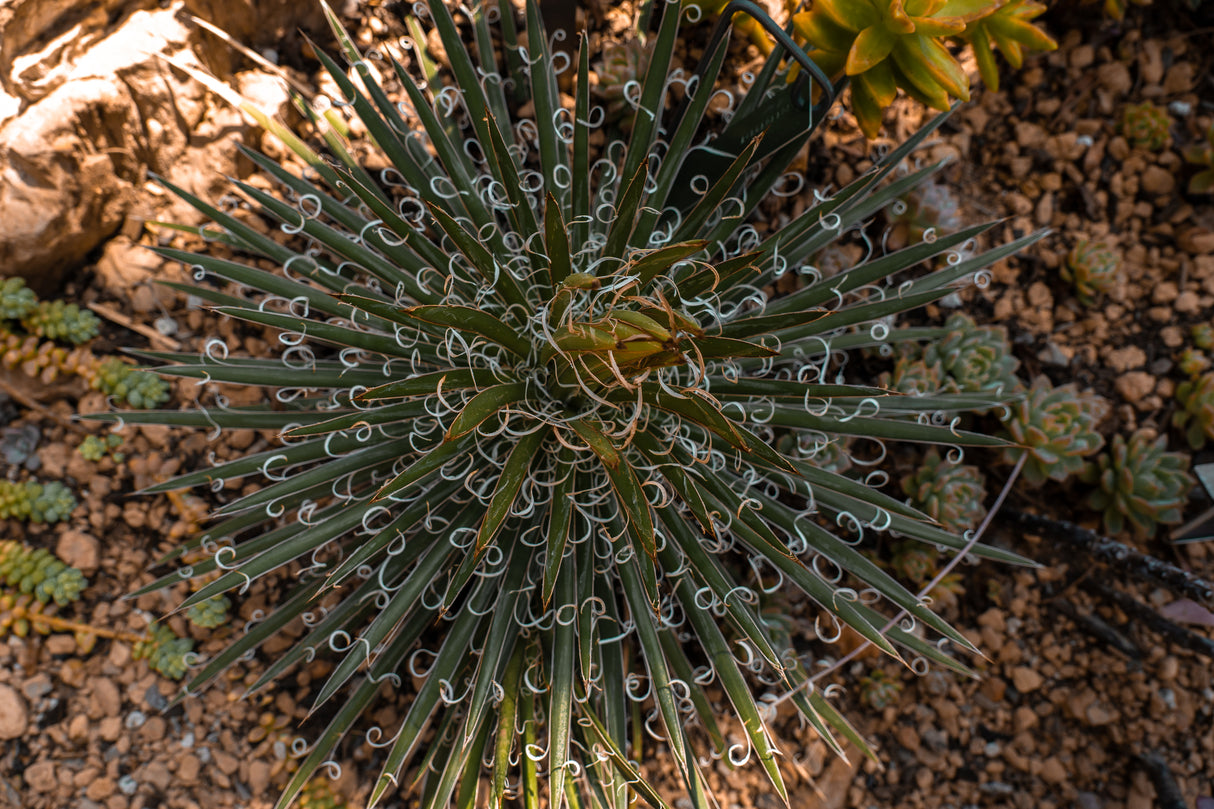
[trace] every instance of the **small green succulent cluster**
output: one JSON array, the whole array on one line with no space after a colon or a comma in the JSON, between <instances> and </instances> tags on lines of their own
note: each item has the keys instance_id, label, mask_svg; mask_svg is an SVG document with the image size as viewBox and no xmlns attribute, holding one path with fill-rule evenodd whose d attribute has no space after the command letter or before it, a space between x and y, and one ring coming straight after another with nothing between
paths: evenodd
<instances>
[{"instance_id":1,"label":"small green succulent cluster","mask_svg":"<svg viewBox=\"0 0 1214 809\"><path fill-rule=\"evenodd\" d=\"M1193 345L1202 350L1207 351L1214 349L1214 325L1207 323L1198 323L1190 327L1190 337Z\"/></svg>"},{"instance_id":2,"label":"small green succulent cluster","mask_svg":"<svg viewBox=\"0 0 1214 809\"><path fill-rule=\"evenodd\" d=\"M232 603L226 596L218 595L192 605L186 612L187 619L194 625L203 628L211 629L223 625L228 619L228 611Z\"/></svg>"},{"instance_id":3,"label":"small green succulent cluster","mask_svg":"<svg viewBox=\"0 0 1214 809\"><path fill-rule=\"evenodd\" d=\"M892 371L883 373L879 378L879 384L883 387L901 393L913 396L925 396L937 393L949 386L951 381L946 375L942 364L938 361L929 363L922 358L917 358L911 355L898 356Z\"/></svg>"},{"instance_id":4,"label":"small green succulent cluster","mask_svg":"<svg viewBox=\"0 0 1214 809\"><path fill-rule=\"evenodd\" d=\"M23 317L21 322L27 332L45 339L65 341L74 345L80 345L97 336L99 332L99 320L90 310L79 308L77 304L55 300L41 302L30 312Z\"/></svg>"},{"instance_id":5,"label":"small green succulent cluster","mask_svg":"<svg viewBox=\"0 0 1214 809\"><path fill-rule=\"evenodd\" d=\"M46 603L53 600L57 605L64 606L78 599L87 582L82 572L77 568L69 566L45 548L30 549L15 540L0 541L0 581L23 594L32 594L39 602Z\"/></svg>"},{"instance_id":6,"label":"small green succulent cluster","mask_svg":"<svg viewBox=\"0 0 1214 809\"><path fill-rule=\"evenodd\" d=\"M20 426L4 428L0 433L0 454L11 468L24 468L32 472L40 468L41 462L37 452L37 448L41 433L37 426L30 424L25 424Z\"/></svg>"},{"instance_id":7,"label":"small green succulent cluster","mask_svg":"<svg viewBox=\"0 0 1214 809\"><path fill-rule=\"evenodd\" d=\"M111 357L101 362L91 380L91 387L113 397L135 408L146 409L155 407L167 401L169 397L168 383L153 373L141 370L117 357Z\"/></svg>"},{"instance_id":8,"label":"small green succulent cluster","mask_svg":"<svg viewBox=\"0 0 1214 809\"><path fill-rule=\"evenodd\" d=\"M299 800L299 809L344 809L347 805L340 795L333 790L328 778L322 776L315 777L303 788Z\"/></svg>"},{"instance_id":9,"label":"small green succulent cluster","mask_svg":"<svg viewBox=\"0 0 1214 809\"><path fill-rule=\"evenodd\" d=\"M916 585L923 585L935 572L938 554L934 547L918 542L908 540L896 543L889 561L889 568L900 577Z\"/></svg>"},{"instance_id":10,"label":"small green succulent cluster","mask_svg":"<svg viewBox=\"0 0 1214 809\"><path fill-rule=\"evenodd\" d=\"M880 668L876 668L860 680L859 697L862 702L872 708L880 710L895 704L900 696L903 689L901 682L889 676L886 671Z\"/></svg>"},{"instance_id":11,"label":"small green succulent cluster","mask_svg":"<svg viewBox=\"0 0 1214 809\"><path fill-rule=\"evenodd\" d=\"M96 463L108 456L116 463L121 463L125 457L124 453L117 450L125 442L122 436L112 432L103 437L91 434L84 439L77 450L82 457L89 461Z\"/></svg>"},{"instance_id":12,"label":"small green succulent cluster","mask_svg":"<svg viewBox=\"0 0 1214 809\"><path fill-rule=\"evenodd\" d=\"M1007 395L1021 386L1016 374L1020 362L1013 356L1006 329L996 326L977 326L974 320L966 315L958 313L950 317L944 326L947 332L943 337L929 344L923 353L923 361L929 365L938 364L951 381L954 389L967 393L993 393Z\"/></svg>"},{"instance_id":13,"label":"small green succulent cluster","mask_svg":"<svg viewBox=\"0 0 1214 809\"><path fill-rule=\"evenodd\" d=\"M641 88L649 60L649 51L643 39L634 38L622 41L613 40L604 44L599 62L596 66L597 83L596 94L604 105L605 123L629 125L634 105L639 102Z\"/></svg>"},{"instance_id":14,"label":"small green succulent cluster","mask_svg":"<svg viewBox=\"0 0 1214 809\"><path fill-rule=\"evenodd\" d=\"M1086 498L1088 506L1103 513L1104 529L1111 535L1121 534L1128 520L1135 534L1142 538L1153 537L1158 525L1179 523L1188 493L1194 484L1194 478L1187 472L1190 460L1186 454L1166 451L1166 436L1155 437L1145 430L1137 430L1127 440L1121 435L1115 435L1108 450L1086 466L1081 476L1084 481L1099 487Z\"/></svg>"},{"instance_id":15,"label":"small green succulent cluster","mask_svg":"<svg viewBox=\"0 0 1214 809\"><path fill-rule=\"evenodd\" d=\"M192 639L179 637L168 625L156 623L150 627L147 635L133 645L132 655L134 659L147 659L150 668L169 679L179 680L183 678L188 668L187 658L193 651L194 643Z\"/></svg>"},{"instance_id":16,"label":"small green succulent cluster","mask_svg":"<svg viewBox=\"0 0 1214 809\"><path fill-rule=\"evenodd\" d=\"M34 523L53 523L65 519L77 505L76 498L66 486L56 480L44 484L33 481L18 482L0 481L0 519L16 518L30 521Z\"/></svg>"},{"instance_id":17,"label":"small green succulent cluster","mask_svg":"<svg viewBox=\"0 0 1214 809\"><path fill-rule=\"evenodd\" d=\"M960 229L964 224L961 214L961 204L955 192L948 186L941 183L929 183L907 194L891 208L894 227L905 229L905 239L909 244L932 239L943 233L950 233Z\"/></svg>"},{"instance_id":18,"label":"small green succulent cluster","mask_svg":"<svg viewBox=\"0 0 1214 809\"><path fill-rule=\"evenodd\" d=\"M24 280L18 277L7 278L0 286L0 320L19 320L25 331L32 335L45 339L65 341L78 346L98 335L100 322L92 312L80 309L78 305L60 300L48 301L39 301L35 293L25 285Z\"/></svg>"},{"instance_id":19,"label":"small green succulent cluster","mask_svg":"<svg viewBox=\"0 0 1214 809\"><path fill-rule=\"evenodd\" d=\"M1191 177L1188 184L1188 193L1193 194L1207 194L1214 193L1214 124L1211 124L1205 136L1204 142L1188 146L1183 152L1184 158L1190 164L1202 167L1200 171Z\"/></svg>"},{"instance_id":20,"label":"small green succulent cluster","mask_svg":"<svg viewBox=\"0 0 1214 809\"><path fill-rule=\"evenodd\" d=\"M26 286L25 281L19 277L9 277L0 282L0 320L18 320L34 310L38 304L38 299L34 291Z\"/></svg>"},{"instance_id":21,"label":"small green succulent cluster","mask_svg":"<svg viewBox=\"0 0 1214 809\"><path fill-rule=\"evenodd\" d=\"M1122 112L1121 129L1122 133L1133 146L1147 149L1153 151L1158 151L1166 146L1170 138L1171 119L1165 110L1148 101L1126 106Z\"/></svg>"},{"instance_id":22,"label":"small green succulent cluster","mask_svg":"<svg viewBox=\"0 0 1214 809\"><path fill-rule=\"evenodd\" d=\"M1184 430L1187 441L1194 450L1202 449L1209 438L1214 438L1214 372L1206 372L1182 382L1177 387L1175 395L1179 408L1173 415L1173 426Z\"/></svg>"},{"instance_id":23,"label":"small green succulent cluster","mask_svg":"<svg viewBox=\"0 0 1214 809\"><path fill-rule=\"evenodd\" d=\"M1115 287L1121 272L1121 258L1117 251L1106 242L1083 239L1076 243L1069 253L1060 271L1063 280L1072 284L1077 298L1083 304L1087 306L1095 305L1099 297Z\"/></svg>"},{"instance_id":24,"label":"small green succulent cluster","mask_svg":"<svg viewBox=\"0 0 1214 809\"><path fill-rule=\"evenodd\" d=\"M902 490L910 499L911 504L930 516L950 531L961 533L974 527L985 514L985 478L977 466L957 464L943 458L935 448L930 448L918 468L902 480Z\"/></svg>"},{"instance_id":25,"label":"small green succulent cluster","mask_svg":"<svg viewBox=\"0 0 1214 809\"><path fill-rule=\"evenodd\" d=\"M1108 402L1090 391L1080 392L1073 382L1056 388L1044 375L1036 379L1024 398L1011 406L1003 423L1011 441L1019 446L1003 450L1004 461L1015 463L1023 450L1029 453L1023 468L1023 479L1037 487L1049 479L1060 481L1083 470L1086 458L1103 447L1105 439L1094 429L1107 412Z\"/></svg>"},{"instance_id":26,"label":"small green succulent cluster","mask_svg":"<svg viewBox=\"0 0 1214 809\"><path fill-rule=\"evenodd\" d=\"M1177 359L1177 368L1188 377L1195 377L1200 375L1211 367L1211 361L1204 351L1193 348L1187 348L1181 351Z\"/></svg>"}]
</instances>

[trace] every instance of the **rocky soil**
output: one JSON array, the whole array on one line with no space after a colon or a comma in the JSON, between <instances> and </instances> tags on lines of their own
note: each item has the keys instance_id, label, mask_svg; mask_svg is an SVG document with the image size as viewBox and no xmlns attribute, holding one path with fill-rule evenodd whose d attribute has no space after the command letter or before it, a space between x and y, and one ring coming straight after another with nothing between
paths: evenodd
<instances>
[{"instance_id":1,"label":"rocky soil","mask_svg":"<svg viewBox=\"0 0 1214 809\"><path fill-rule=\"evenodd\" d=\"M928 148L930 157L955 157L942 181L957 194L965 223L1001 218L994 241L1049 227L1051 234L1026 254L993 267L990 285L961 295L966 312L1009 328L1026 379L1039 374L1093 388L1113 404L1104 434L1153 428L1181 450L1184 438L1168 427L1190 326L1214 315L1214 207L1211 196L1187 195L1182 147L1198 142L1214 118L1213 23L1158 0L1120 25L1100 18L1095 6L1057 9L1045 19L1063 47L1008 76L1002 92L978 92ZM1214 790L1214 697L1210 625L1181 621L1180 593L1127 564L1105 563L1050 531L1025 529L1002 515L987 539L1042 562L1041 569L965 566L963 592L943 610L987 655L971 662L983 678L974 682L938 671L920 676L865 655L843 669L844 705L886 763L833 759L822 742L790 718L777 722L795 807L982 807L1207 809ZM287 89L279 77L188 20L183 11L213 19L304 89L316 90L318 66L293 32L324 33L307 3L258 4L257 26L242 0L88 3L0 1L0 268L25 275L41 294L89 304L106 322L91 350L100 355L127 346L197 349L211 331L254 352L259 338L237 333L152 280L184 280L184 271L142 249L166 236L152 221L194 221L192 212L147 181L151 170L208 199L223 194L225 174L245 176L252 167L234 158L232 143L279 148L213 93L167 62L211 70L268 110L286 113ZM69 633L0 641L0 804L33 809L270 807L292 766L291 739L317 730L303 721L321 664L288 675L281 689L249 700L236 698L259 664L238 664L229 683L169 708L179 686L133 659L129 641L102 639L86 654ZM151 578L147 565L199 526L207 504L195 496L132 499L128 494L203 461L208 450L221 459L262 446L265 435L230 431L214 446L202 435L180 441L161 428L125 428L124 461L87 462L75 450L90 431L72 416L107 408L103 397L78 383L48 385L15 372L2 372L0 422L40 430L38 477L69 481L82 501L69 521L48 527L8 521L3 536L54 550L91 579L83 600L60 612L72 619L136 636L185 592L121 598ZM1066 252L1081 237L1111 240L1125 258L1122 282L1094 306L1082 306L1058 273ZM844 112L812 146L807 163L822 184L841 184L863 169L871 149ZM1131 146L1119 130L1123 108L1148 99L1171 110L1170 142L1157 152ZM1077 506L1076 490L1017 486L1008 505L1099 528L1098 516ZM1214 545L1168 543L1166 531L1153 540L1117 539L1205 580L1214 580ZM774 807L759 773L709 768L725 807ZM372 750L350 745L335 791L351 802L367 795ZM364 42L397 24L386 4L371 3L348 19ZM880 668L902 691L880 711L861 703L859 682ZM207 655L224 647L234 629L193 629L179 615L168 622ZM268 581L240 601L238 616L247 620L278 597L282 582ZM890 116L889 135L904 136L924 116L907 103ZM175 402L194 397L191 381L174 389ZM1186 518L1209 506L1197 490ZM989 486L997 489L1010 470L997 467ZM395 717L389 706L374 719L386 727ZM660 775L660 752L647 765Z\"/></svg>"}]
</instances>

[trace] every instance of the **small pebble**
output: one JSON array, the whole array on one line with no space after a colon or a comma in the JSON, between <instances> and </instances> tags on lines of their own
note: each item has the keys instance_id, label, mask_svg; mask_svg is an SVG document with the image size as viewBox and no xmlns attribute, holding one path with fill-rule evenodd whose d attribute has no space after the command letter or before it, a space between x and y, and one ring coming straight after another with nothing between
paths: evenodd
<instances>
[{"instance_id":1,"label":"small pebble","mask_svg":"<svg viewBox=\"0 0 1214 809\"><path fill-rule=\"evenodd\" d=\"M146 715L140 711L133 711L126 717L125 724L126 729L136 729L142 726L146 720Z\"/></svg>"},{"instance_id":2,"label":"small pebble","mask_svg":"<svg viewBox=\"0 0 1214 809\"><path fill-rule=\"evenodd\" d=\"M0 739L15 739L23 736L26 732L28 725L28 710L25 702L19 693L12 686L5 684L0 686Z\"/></svg>"},{"instance_id":3,"label":"small pebble","mask_svg":"<svg viewBox=\"0 0 1214 809\"><path fill-rule=\"evenodd\" d=\"M127 795L133 795L138 787L138 782L129 774L120 778L117 784L119 790Z\"/></svg>"}]
</instances>

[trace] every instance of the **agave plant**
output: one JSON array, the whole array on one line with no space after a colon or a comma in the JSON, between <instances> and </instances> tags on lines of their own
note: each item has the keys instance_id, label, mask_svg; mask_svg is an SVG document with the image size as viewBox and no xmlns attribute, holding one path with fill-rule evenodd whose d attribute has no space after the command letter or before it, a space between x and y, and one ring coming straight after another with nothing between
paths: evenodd
<instances>
[{"instance_id":1,"label":"agave plant","mask_svg":"<svg viewBox=\"0 0 1214 809\"><path fill-rule=\"evenodd\" d=\"M536 803L625 807L634 796L666 806L636 764L659 737L693 806L710 806L703 755L759 763L780 795L787 798L761 695L784 694L825 738L863 743L760 617L757 593L779 581L815 606L820 626L849 627L889 656L914 655L964 671L937 641L971 649L968 641L852 545L883 530L946 549L966 544L914 508L867 485L774 450L778 433L975 446L1002 446L1000 439L943 426L958 412L991 406L1000 398L987 392L908 397L840 378L845 352L897 338L883 320L943 297L1035 236L963 260L927 265L987 230L981 225L869 260L776 300L765 291L783 273L808 271L810 258L933 174L933 166L897 178L894 169L942 118L831 198L821 199L779 231L762 234L747 221L812 134L811 110L791 108L798 126L742 138L728 129L701 150L701 124L726 49L713 47L681 107L666 107L679 14L662 15L628 139L593 152L587 48L577 52L574 108L561 107L553 59L533 1L521 25L506 2L495 19L467 10L459 21L442 2L430 1L428 17L447 61L430 61L419 36L411 65L430 65L426 90L405 63L385 57L386 87L329 12L352 73L317 48L318 56L392 169L372 177L321 115L301 105L327 141L326 157L253 107L233 98L308 164L304 177L251 150L247 156L279 184L276 194L239 182L238 193L285 234L278 239L165 182L215 223L200 233L260 265L165 247L158 252L195 268L200 284L178 287L207 300L218 314L282 332L279 355L238 357L215 339L199 354L145 352L163 374L274 390L273 405L121 413L101 418L206 429L278 430L282 445L166 481L150 493L262 476L266 486L221 506L211 527L163 560L211 552L185 572L202 583L182 608L241 593L275 570L293 574L296 588L226 649L195 668L186 691L196 692L298 618L307 622L301 638L269 664L251 690L322 654L334 661L316 699L329 724L300 763L279 804L288 805L318 769L342 756L338 747L380 695L404 701L400 726L366 730L383 761L370 804L400 787L416 788L419 806L497 806L508 795ZM758 105L786 90L778 49L730 121L773 120ZM173 569L140 591L153 592L183 581ZM1021 562L1008 552L977 545L980 556ZM919 624L881 630L899 610ZM701 161L728 156L719 173Z\"/></svg>"},{"instance_id":2,"label":"agave plant","mask_svg":"<svg viewBox=\"0 0 1214 809\"><path fill-rule=\"evenodd\" d=\"M1099 486L1086 498L1089 507L1103 512L1104 529L1111 535L1117 535L1125 529L1127 519L1138 537L1146 538L1154 535L1158 525L1180 523L1187 496L1195 481L1188 472L1189 458L1185 453L1166 452L1166 436L1155 437L1147 431L1139 430L1133 433L1128 441L1121 435L1114 435L1109 451L1098 456L1096 462L1088 465L1081 476L1084 481Z\"/></svg>"}]
</instances>

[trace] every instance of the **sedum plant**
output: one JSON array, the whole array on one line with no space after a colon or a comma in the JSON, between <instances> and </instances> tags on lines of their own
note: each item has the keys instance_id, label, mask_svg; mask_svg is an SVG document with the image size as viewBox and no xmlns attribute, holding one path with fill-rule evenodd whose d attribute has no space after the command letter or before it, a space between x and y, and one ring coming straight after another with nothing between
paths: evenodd
<instances>
[{"instance_id":1,"label":"sedum plant","mask_svg":"<svg viewBox=\"0 0 1214 809\"><path fill-rule=\"evenodd\" d=\"M1153 537L1158 525L1181 523L1183 509L1194 480L1187 470L1190 458L1185 454L1166 451L1166 436L1155 437L1149 431L1137 430L1127 440L1120 434L1114 436L1110 448L1086 468L1081 476L1083 481L1099 486L1087 498L1088 507L1103 512L1103 524L1107 533L1115 536L1125 530L1127 519L1135 534L1141 538Z\"/></svg>"},{"instance_id":2,"label":"sedum plant","mask_svg":"<svg viewBox=\"0 0 1214 809\"><path fill-rule=\"evenodd\" d=\"M1214 372L1204 372L1178 384L1175 395L1178 408L1174 413L1172 419L1174 426L1185 431L1186 439L1193 450L1201 450L1209 439L1214 438Z\"/></svg>"},{"instance_id":3,"label":"sedum plant","mask_svg":"<svg viewBox=\"0 0 1214 809\"><path fill-rule=\"evenodd\" d=\"M1094 429L1107 412L1107 401L1089 391L1081 393L1073 382L1056 388L1045 376L1038 376L1024 398L1011 407L1004 419L1004 425L1012 442L1021 448L1004 449L1005 460L1015 464L1023 450L1028 454L1022 476L1031 485L1038 486L1051 479L1060 482L1083 470L1085 458L1099 450L1104 444L1103 437Z\"/></svg>"},{"instance_id":4,"label":"sedum plant","mask_svg":"<svg viewBox=\"0 0 1214 809\"><path fill-rule=\"evenodd\" d=\"M1170 132L1171 120L1166 110L1148 101L1137 104L1128 105L1122 110L1121 131L1131 145L1153 151L1157 151L1164 148L1170 140Z\"/></svg>"},{"instance_id":5,"label":"sedum plant","mask_svg":"<svg viewBox=\"0 0 1214 809\"><path fill-rule=\"evenodd\" d=\"M965 392L991 392L1005 396L1021 386L1015 373L1020 363L1013 355L1005 328L993 326L980 327L967 315L956 313L945 322L943 337L931 342L924 352L923 361L930 366L939 365L958 389Z\"/></svg>"},{"instance_id":6,"label":"sedum plant","mask_svg":"<svg viewBox=\"0 0 1214 809\"><path fill-rule=\"evenodd\" d=\"M956 413L992 407L1001 397L986 391L909 397L841 378L842 361L850 348L877 348L892 337L884 320L945 296L1035 236L968 258L952 253L988 228L981 225L869 260L777 299L765 292L785 272L807 273L812 257L932 175L933 166L899 177L893 170L942 119L884 157L873 171L770 233L748 224L822 117L794 107L797 124L759 140L726 129L704 150L700 128L725 52L722 40L680 108L666 105L680 14L662 14L628 138L593 150L587 50L578 52L573 108L561 107L554 63L533 2L521 22L503 2L496 35L478 12L457 20L443 3L431 0L427 16L447 60L423 90L408 66L388 57L379 66L405 100L396 102L330 13L349 70L316 49L330 75L392 169L375 177L361 167L344 138L304 104L327 144L325 157L249 104L233 99L284 141L308 169L301 175L254 151L247 155L279 184L275 194L238 182L238 191L289 238L275 238L167 184L214 222L205 233L243 261L161 247L160 254L193 266L205 284L180 288L211 302L218 314L281 333L278 355L241 356L212 339L200 355L144 352L170 376L268 388L273 405L114 413L100 418L196 428L277 430L281 445L177 477L149 492L261 477L266 485L221 506L209 528L168 555L166 564L202 549L212 554L183 573L202 583L182 607L241 592L278 570L295 576L294 589L228 647L193 671L186 691L197 692L297 619L306 619L302 636L265 668L251 690L322 654L333 661L315 704L330 719L286 787L280 806L290 804L382 695L406 699L399 726L365 731L384 762L369 799L374 806L408 783L419 806L498 806L510 796L529 804L625 807L635 798L667 805L636 765L659 738L692 807L711 806L703 756L756 762L787 801L761 697L785 695L823 738L864 744L760 616L758 593L782 579L824 627L849 628L893 658L919 657L965 671L937 642L973 647L852 543L885 531L945 549L966 545L912 506L806 458L851 437L955 446L1002 446L1000 439L945 426ZM786 88L776 52L731 117L745 121L767 94ZM172 569L140 592L173 587L183 575ZM980 556L1022 562L1007 552L978 544ZM781 434L806 453L774 450ZM883 626L902 609L917 623ZM720 172L703 162L725 154ZM262 270L266 258L288 272Z\"/></svg>"},{"instance_id":7,"label":"sedum plant","mask_svg":"<svg viewBox=\"0 0 1214 809\"><path fill-rule=\"evenodd\" d=\"M1093 306L1102 295L1115 288L1121 272L1121 258L1115 249L1106 242L1081 239L1072 247L1059 273L1063 280L1072 284L1077 298L1084 306Z\"/></svg>"},{"instance_id":8,"label":"sedum plant","mask_svg":"<svg viewBox=\"0 0 1214 809\"><path fill-rule=\"evenodd\" d=\"M76 498L66 486L57 480L44 483L30 480L25 482L0 481L0 519L17 519L28 520L36 524L58 522L67 518L77 505Z\"/></svg>"},{"instance_id":9,"label":"sedum plant","mask_svg":"<svg viewBox=\"0 0 1214 809\"><path fill-rule=\"evenodd\" d=\"M79 569L68 565L45 548L30 549L15 540L0 541L0 582L23 594L31 595L43 604L53 601L60 606L64 606L78 599L87 581Z\"/></svg>"},{"instance_id":10,"label":"sedum plant","mask_svg":"<svg viewBox=\"0 0 1214 809\"><path fill-rule=\"evenodd\" d=\"M911 474L902 479L902 489L913 505L953 532L961 533L974 527L985 514L985 478L976 466L958 464L944 458L933 448L928 450L919 467Z\"/></svg>"},{"instance_id":11,"label":"sedum plant","mask_svg":"<svg viewBox=\"0 0 1214 809\"><path fill-rule=\"evenodd\" d=\"M1207 130L1203 142L1189 145L1183 152L1183 156L1186 162L1202 168L1190 178L1187 187L1189 194L1207 194L1214 193L1214 123Z\"/></svg>"}]
</instances>

